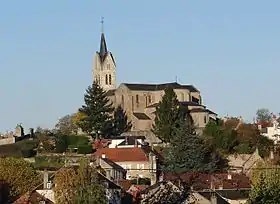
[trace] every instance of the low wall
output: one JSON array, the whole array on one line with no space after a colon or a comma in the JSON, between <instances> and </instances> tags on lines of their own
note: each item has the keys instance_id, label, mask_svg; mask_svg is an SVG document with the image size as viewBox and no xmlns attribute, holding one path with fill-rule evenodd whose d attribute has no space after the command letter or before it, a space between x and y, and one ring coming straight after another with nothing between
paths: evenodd
<instances>
[{"instance_id":1,"label":"low wall","mask_svg":"<svg viewBox=\"0 0 280 204\"><path fill-rule=\"evenodd\" d=\"M16 142L16 138L14 137L7 137L9 138L0 139L0 145L14 144Z\"/></svg>"}]
</instances>

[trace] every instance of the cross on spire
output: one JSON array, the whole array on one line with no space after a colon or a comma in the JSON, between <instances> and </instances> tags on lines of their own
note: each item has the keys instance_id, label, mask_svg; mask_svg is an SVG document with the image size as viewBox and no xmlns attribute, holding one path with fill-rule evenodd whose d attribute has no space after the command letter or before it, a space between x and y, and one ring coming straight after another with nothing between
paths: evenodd
<instances>
[{"instance_id":1,"label":"cross on spire","mask_svg":"<svg viewBox=\"0 0 280 204\"><path fill-rule=\"evenodd\" d=\"M101 33L104 33L104 17L101 17L101 22L100 20L101 26Z\"/></svg>"}]
</instances>

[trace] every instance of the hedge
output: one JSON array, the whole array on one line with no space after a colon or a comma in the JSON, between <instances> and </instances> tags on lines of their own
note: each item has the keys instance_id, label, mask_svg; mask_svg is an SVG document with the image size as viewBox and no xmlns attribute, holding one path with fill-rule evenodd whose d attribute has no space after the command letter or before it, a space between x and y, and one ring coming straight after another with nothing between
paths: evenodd
<instances>
[{"instance_id":1,"label":"hedge","mask_svg":"<svg viewBox=\"0 0 280 204\"><path fill-rule=\"evenodd\" d=\"M77 153L80 154L89 154L93 152L92 146L90 145L82 145L78 146L78 148Z\"/></svg>"}]
</instances>

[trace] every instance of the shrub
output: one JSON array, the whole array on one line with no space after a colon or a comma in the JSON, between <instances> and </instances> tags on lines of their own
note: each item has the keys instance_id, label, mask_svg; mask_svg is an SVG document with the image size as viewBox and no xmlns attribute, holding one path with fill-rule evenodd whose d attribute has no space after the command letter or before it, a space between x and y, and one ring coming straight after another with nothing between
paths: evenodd
<instances>
[{"instance_id":1,"label":"shrub","mask_svg":"<svg viewBox=\"0 0 280 204\"><path fill-rule=\"evenodd\" d=\"M31 149L25 149L21 150L21 152L24 158L28 158L33 157L35 156L37 152L35 150Z\"/></svg>"},{"instance_id":2,"label":"shrub","mask_svg":"<svg viewBox=\"0 0 280 204\"><path fill-rule=\"evenodd\" d=\"M58 136L56 139L56 143L55 152L58 153L62 153L66 151L67 149L68 144L67 146L67 140L66 136Z\"/></svg>"},{"instance_id":3,"label":"shrub","mask_svg":"<svg viewBox=\"0 0 280 204\"><path fill-rule=\"evenodd\" d=\"M78 147L78 152L77 150L78 154L89 154L93 152L92 147L93 146L87 145L81 145L79 146Z\"/></svg>"}]
</instances>

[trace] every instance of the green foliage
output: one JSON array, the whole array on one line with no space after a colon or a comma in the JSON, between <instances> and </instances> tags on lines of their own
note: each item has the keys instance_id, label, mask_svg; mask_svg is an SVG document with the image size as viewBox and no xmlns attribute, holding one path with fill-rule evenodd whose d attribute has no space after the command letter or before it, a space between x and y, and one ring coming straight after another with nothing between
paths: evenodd
<instances>
[{"instance_id":1,"label":"green foliage","mask_svg":"<svg viewBox=\"0 0 280 204\"><path fill-rule=\"evenodd\" d=\"M9 185L10 195L10 199L13 200L17 197L23 194L37 186L37 185L41 183L41 176L38 174L30 163L22 159L12 158L7 158L0 158L0 180L4 181L5 182Z\"/></svg>"},{"instance_id":2,"label":"green foliage","mask_svg":"<svg viewBox=\"0 0 280 204\"><path fill-rule=\"evenodd\" d=\"M110 114L113 112L114 108L112 107L112 103L110 103L108 98L106 97L106 93L98 84L94 82L91 87L90 85L85 93L84 98L85 105L82 106L78 111L85 115L82 119L81 123L83 124L81 128L85 132L89 134L94 138L105 137L109 135L111 130L112 119Z\"/></svg>"},{"instance_id":3,"label":"green foliage","mask_svg":"<svg viewBox=\"0 0 280 204\"><path fill-rule=\"evenodd\" d=\"M257 118L256 118L258 122L271 122L272 119L271 114L271 113L268 109L264 108L260 108L262 109L258 109L256 112L256 114Z\"/></svg>"},{"instance_id":4,"label":"green foliage","mask_svg":"<svg viewBox=\"0 0 280 204\"><path fill-rule=\"evenodd\" d=\"M71 145L73 147L74 146L78 147L80 145L85 145L89 143L89 141L87 137L85 136L81 136L69 135L67 136L66 137L66 142L68 146Z\"/></svg>"},{"instance_id":5,"label":"green foliage","mask_svg":"<svg viewBox=\"0 0 280 204\"><path fill-rule=\"evenodd\" d=\"M107 203L107 201L105 189L98 178L98 174L95 169L89 166L88 160L82 160L79 166L78 170L71 168L66 168L59 171L55 176L54 180L55 186L54 191L57 204L66 204L64 203L73 204L89 204L94 203L103 204Z\"/></svg>"},{"instance_id":6,"label":"green foliage","mask_svg":"<svg viewBox=\"0 0 280 204\"><path fill-rule=\"evenodd\" d=\"M178 126L178 128L174 130L171 141L170 142L170 146L164 150L165 160L164 169L171 172L180 173L189 171L208 172L214 172L219 169L218 163L219 163L221 158L217 157L217 154L214 154L213 150L207 146L203 139L193 133L191 129L187 126L188 122L185 120L180 120Z\"/></svg>"},{"instance_id":7,"label":"green foliage","mask_svg":"<svg viewBox=\"0 0 280 204\"><path fill-rule=\"evenodd\" d=\"M238 144L237 133L235 130L231 129L226 129L223 123L210 120L206 126L204 130L204 137L205 135L207 140L208 138L208 144L212 145L215 149L222 150L223 153L229 154L235 152L235 149L234 149Z\"/></svg>"},{"instance_id":8,"label":"green foliage","mask_svg":"<svg viewBox=\"0 0 280 204\"><path fill-rule=\"evenodd\" d=\"M55 149L56 153L61 153L66 152L68 146L67 141L67 136L63 135L59 135L58 137L57 135Z\"/></svg>"},{"instance_id":9,"label":"green foliage","mask_svg":"<svg viewBox=\"0 0 280 204\"><path fill-rule=\"evenodd\" d=\"M1 145L0 150L0 155L4 156L13 157L23 157L23 151L28 149L31 150L35 149L34 150L38 147L39 141L37 138L32 139L34 140L25 139L17 142L13 144Z\"/></svg>"},{"instance_id":10,"label":"green foliage","mask_svg":"<svg viewBox=\"0 0 280 204\"><path fill-rule=\"evenodd\" d=\"M78 154L89 154L93 152L93 149L91 145L82 145L78 146L78 152L77 150Z\"/></svg>"},{"instance_id":11,"label":"green foliage","mask_svg":"<svg viewBox=\"0 0 280 204\"><path fill-rule=\"evenodd\" d=\"M21 150L23 157L26 158L34 157L35 156L37 152L33 149L25 149Z\"/></svg>"},{"instance_id":12,"label":"green foliage","mask_svg":"<svg viewBox=\"0 0 280 204\"><path fill-rule=\"evenodd\" d=\"M271 164L261 164L257 167L260 169L255 169L253 172L253 186L249 197L248 204L276 204L280 203L280 193L279 195L280 187L280 169L275 166Z\"/></svg>"},{"instance_id":13,"label":"green foliage","mask_svg":"<svg viewBox=\"0 0 280 204\"><path fill-rule=\"evenodd\" d=\"M65 163L65 157L63 156L36 156L35 159L34 167L39 169L52 167L56 167L58 168L62 167Z\"/></svg>"},{"instance_id":14,"label":"green foliage","mask_svg":"<svg viewBox=\"0 0 280 204\"><path fill-rule=\"evenodd\" d=\"M171 141L171 136L173 136L176 129L175 125L177 120L179 119L180 107L177 98L176 94L172 88L168 87L164 90L166 92L165 93L158 105L157 104L155 115L155 123L153 126L153 130L154 134L158 136L162 141L167 143Z\"/></svg>"},{"instance_id":15,"label":"green foliage","mask_svg":"<svg viewBox=\"0 0 280 204\"><path fill-rule=\"evenodd\" d=\"M120 105L115 109L114 113L113 122L113 130L112 135L116 136L120 136L121 134L130 130L131 130L132 125L130 121L129 122L126 113L122 108Z\"/></svg>"},{"instance_id":16,"label":"green foliage","mask_svg":"<svg viewBox=\"0 0 280 204\"><path fill-rule=\"evenodd\" d=\"M146 185L150 186L151 184L151 179L149 178L137 178L139 179L135 179L131 180L131 184L140 185Z\"/></svg>"},{"instance_id":17,"label":"green foliage","mask_svg":"<svg viewBox=\"0 0 280 204\"><path fill-rule=\"evenodd\" d=\"M256 126L252 124L248 124L244 123L239 125L238 129L235 129L238 123L234 118L224 123L212 121L209 121L204 130L204 138L208 144L222 153L227 155L228 154L238 153L243 154L249 154L254 152L257 147L260 151L261 156L269 156L269 151L273 146L273 141L261 135L260 134Z\"/></svg>"}]
</instances>

